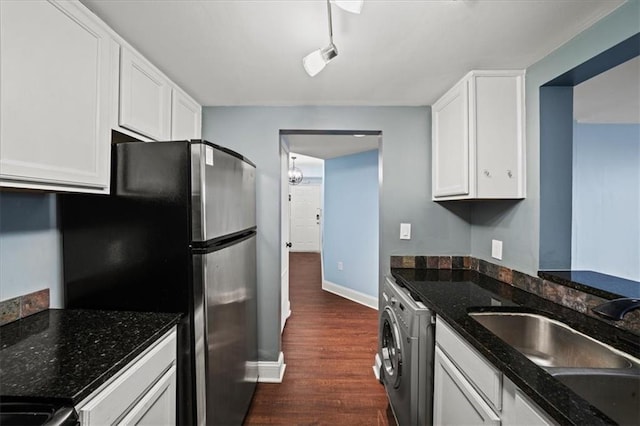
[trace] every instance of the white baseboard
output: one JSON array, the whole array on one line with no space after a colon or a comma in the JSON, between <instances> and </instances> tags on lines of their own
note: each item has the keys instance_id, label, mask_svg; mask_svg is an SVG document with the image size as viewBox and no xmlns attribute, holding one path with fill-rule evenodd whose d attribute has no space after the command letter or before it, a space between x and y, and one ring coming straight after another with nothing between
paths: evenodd
<instances>
[{"instance_id":1,"label":"white baseboard","mask_svg":"<svg viewBox=\"0 0 640 426\"><path fill-rule=\"evenodd\" d=\"M286 368L286 364L284 362L284 355L281 351L277 361L258 361L258 373L259 375L258 382L265 383L281 383L283 379L284 373Z\"/></svg>"},{"instance_id":2,"label":"white baseboard","mask_svg":"<svg viewBox=\"0 0 640 426\"><path fill-rule=\"evenodd\" d=\"M287 320L289 319L292 313L291 308L290 310L291 305L289 300L286 301L286 306L282 307L284 313L286 313L283 317L281 327L281 334L282 334L286 325Z\"/></svg>"},{"instance_id":3,"label":"white baseboard","mask_svg":"<svg viewBox=\"0 0 640 426\"><path fill-rule=\"evenodd\" d=\"M368 295L346 287L333 283L329 281L323 281L322 289L365 306L369 307L373 309L378 310L378 298L373 296Z\"/></svg>"}]
</instances>

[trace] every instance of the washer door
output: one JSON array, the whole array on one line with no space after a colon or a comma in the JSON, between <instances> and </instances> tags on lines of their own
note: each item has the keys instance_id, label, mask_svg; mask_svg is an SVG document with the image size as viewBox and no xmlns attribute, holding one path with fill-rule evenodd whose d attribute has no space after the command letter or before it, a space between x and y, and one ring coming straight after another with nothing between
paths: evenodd
<instances>
[{"instance_id":1,"label":"washer door","mask_svg":"<svg viewBox=\"0 0 640 426\"><path fill-rule=\"evenodd\" d=\"M402 340L395 313L387 306L381 315L380 324L380 335L381 377L385 383L391 385L395 388L398 388L400 384L400 378L402 374Z\"/></svg>"}]
</instances>

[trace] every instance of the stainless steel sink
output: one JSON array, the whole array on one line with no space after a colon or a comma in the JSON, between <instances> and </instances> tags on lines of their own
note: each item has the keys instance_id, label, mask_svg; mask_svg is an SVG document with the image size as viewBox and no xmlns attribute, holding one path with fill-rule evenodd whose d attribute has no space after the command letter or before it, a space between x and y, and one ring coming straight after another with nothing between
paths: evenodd
<instances>
[{"instance_id":1,"label":"stainless steel sink","mask_svg":"<svg viewBox=\"0 0 640 426\"><path fill-rule=\"evenodd\" d=\"M469 315L508 344L519 351L539 366L553 368L561 367L584 368L602 368L623 369L635 367L640 368L640 363L619 351L583 334L560 322L541 315L527 313L477 312Z\"/></svg>"},{"instance_id":2,"label":"stainless steel sink","mask_svg":"<svg viewBox=\"0 0 640 426\"><path fill-rule=\"evenodd\" d=\"M553 376L612 419L621 425L632 425L636 426L640 424L640 370L635 369L627 370L611 370L607 371L583 369L563 369L550 372Z\"/></svg>"}]
</instances>

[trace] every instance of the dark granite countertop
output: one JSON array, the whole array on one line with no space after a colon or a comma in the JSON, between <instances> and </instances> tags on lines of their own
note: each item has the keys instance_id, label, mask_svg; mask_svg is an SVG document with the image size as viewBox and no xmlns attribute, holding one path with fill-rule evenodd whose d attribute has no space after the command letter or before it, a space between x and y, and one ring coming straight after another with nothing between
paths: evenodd
<instances>
[{"instance_id":1,"label":"dark granite countertop","mask_svg":"<svg viewBox=\"0 0 640 426\"><path fill-rule=\"evenodd\" d=\"M588 270L551 270L547 271L539 271L538 276L543 279L608 299L613 299L623 297L632 297L636 298L640 297L640 282Z\"/></svg>"},{"instance_id":2,"label":"dark granite countertop","mask_svg":"<svg viewBox=\"0 0 640 426\"><path fill-rule=\"evenodd\" d=\"M409 289L412 294L432 309L536 403L560 424L586 425L615 424L612 420L534 363L475 321L468 313L476 311L499 311L540 313L563 322L579 331L636 357L640 356L637 336L611 326L603 322L551 302L532 294L500 282L475 271L461 270L427 270L392 268L391 272L397 281Z\"/></svg>"},{"instance_id":3,"label":"dark granite countertop","mask_svg":"<svg viewBox=\"0 0 640 426\"><path fill-rule=\"evenodd\" d=\"M4 400L48 401L76 405L141 353L179 321L180 314L78 310L50 309L0 327L0 397Z\"/></svg>"}]
</instances>

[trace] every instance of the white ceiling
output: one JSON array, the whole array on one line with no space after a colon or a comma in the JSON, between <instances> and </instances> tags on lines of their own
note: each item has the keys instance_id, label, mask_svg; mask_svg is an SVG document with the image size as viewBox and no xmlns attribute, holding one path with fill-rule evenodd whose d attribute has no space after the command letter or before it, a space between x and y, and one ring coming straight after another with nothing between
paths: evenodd
<instances>
[{"instance_id":1,"label":"white ceiling","mask_svg":"<svg viewBox=\"0 0 640 426\"><path fill-rule=\"evenodd\" d=\"M574 87L574 119L579 122L586 123L602 123L629 124L640 123L640 58L637 57L594 77Z\"/></svg>"},{"instance_id":2,"label":"white ceiling","mask_svg":"<svg viewBox=\"0 0 640 426\"><path fill-rule=\"evenodd\" d=\"M352 135L318 134L289 134L283 136L288 143L289 148L291 152L298 153L324 160L376 149L379 147L379 135L367 135L360 137L356 137Z\"/></svg>"},{"instance_id":3,"label":"white ceiling","mask_svg":"<svg viewBox=\"0 0 640 426\"><path fill-rule=\"evenodd\" d=\"M180 86L205 106L224 105L430 105L470 69L525 69L622 4L622 0L366 0L361 15L353 15L333 6L334 41L340 54L317 77L311 78L303 70L301 60L307 53L328 44L326 3L322 0L81 0L85 4Z\"/></svg>"}]
</instances>

